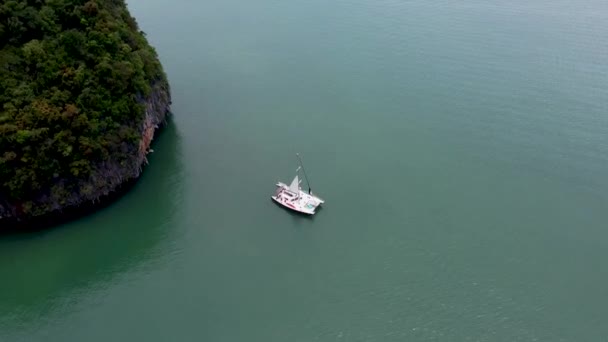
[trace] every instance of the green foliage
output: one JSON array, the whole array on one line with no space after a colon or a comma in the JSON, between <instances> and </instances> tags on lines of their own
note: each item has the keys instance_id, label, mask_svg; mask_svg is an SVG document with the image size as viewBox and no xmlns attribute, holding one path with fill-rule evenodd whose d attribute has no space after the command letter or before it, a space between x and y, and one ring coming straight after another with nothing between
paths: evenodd
<instances>
[{"instance_id":1,"label":"green foliage","mask_svg":"<svg viewBox=\"0 0 608 342\"><path fill-rule=\"evenodd\" d=\"M91 193L94 189L72 180L85 180L92 176L96 166L107 161L125 161L135 157L124 153L135 153L140 136L143 111L137 99L150 94L150 84L166 80L154 49L150 47L127 10L124 0L5 0L0 3L0 202L21 203L24 211L33 210L31 200L45 191L64 197L74 192Z\"/></svg>"}]
</instances>

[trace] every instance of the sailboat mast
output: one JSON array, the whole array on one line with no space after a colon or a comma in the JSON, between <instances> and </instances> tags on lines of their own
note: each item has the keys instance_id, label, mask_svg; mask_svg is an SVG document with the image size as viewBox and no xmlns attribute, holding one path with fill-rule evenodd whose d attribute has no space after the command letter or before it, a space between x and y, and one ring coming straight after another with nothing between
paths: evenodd
<instances>
[{"instance_id":1,"label":"sailboat mast","mask_svg":"<svg viewBox=\"0 0 608 342\"><path fill-rule=\"evenodd\" d=\"M299 154L300 153L296 153L297 156L299 160L301 166L307 183L309 188L309 195L312 191L311 190L311 186L306 174L305 169L303 165L303 163Z\"/></svg>"}]
</instances>

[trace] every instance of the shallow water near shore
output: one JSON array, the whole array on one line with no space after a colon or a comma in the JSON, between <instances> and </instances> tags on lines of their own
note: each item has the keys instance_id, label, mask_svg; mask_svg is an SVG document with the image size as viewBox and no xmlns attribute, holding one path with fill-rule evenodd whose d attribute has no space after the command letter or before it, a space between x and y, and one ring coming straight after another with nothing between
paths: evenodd
<instances>
[{"instance_id":1,"label":"shallow water near shore","mask_svg":"<svg viewBox=\"0 0 608 342\"><path fill-rule=\"evenodd\" d=\"M608 257L608 58L608 2L595 0L571 1L345 1L131 0L128 6L159 55L171 82L174 117L156 142L144 174L131 191L115 203L85 218L49 230L0 237L0 341L195 341L599 341L607 338L608 270L603 264ZM276 181L290 182L297 165L296 151L302 155L314 191L327 202L312 219L293 214L270 201Z\"/></svg>"}]
</instances>

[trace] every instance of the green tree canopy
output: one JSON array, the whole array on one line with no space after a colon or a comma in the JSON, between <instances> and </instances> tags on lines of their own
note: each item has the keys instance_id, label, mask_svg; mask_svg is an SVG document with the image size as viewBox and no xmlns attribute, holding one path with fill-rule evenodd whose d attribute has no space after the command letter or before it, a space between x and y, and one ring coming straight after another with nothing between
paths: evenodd
<instances>
[{"instance_id":1,"label":"green tree canopy","mask_svg":"<svg viewBox=\"0 0 608 342\"><path fill-rule=\"evenodd\" d=\"M151 85L167 81L155 51L147 42L122 0L3 0L0 5L0 207L6 203L19 205L24 212L34 214L46 208L36 208L35 199L41 196L60 198L91 189L82 182L100 182L96 169L110 161L119 165L133 159L139 145L144 109L141 99L150 95Z\"/></svg>"}]
</instances>

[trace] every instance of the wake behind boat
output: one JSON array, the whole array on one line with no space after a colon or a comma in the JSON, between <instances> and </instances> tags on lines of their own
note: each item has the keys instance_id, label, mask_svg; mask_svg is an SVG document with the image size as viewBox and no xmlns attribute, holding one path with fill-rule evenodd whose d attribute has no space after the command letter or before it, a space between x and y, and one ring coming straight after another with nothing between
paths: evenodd
<instances>
[{"instance_id":1,"label":"wake behind boat","mask_svg":"<svg viewBox=\"0 0 608 342\"><path fill-rule=\"evenodd\" d=\"M304 214L311 215L315 214L315 210L322 204L324 203L324 200L313 194L300 157L297 153L300 164L296 171L296 175L290 185L280 182L276 183L277 189L274 195L270 197L276 202L284 207ZM304 192L300 186L301 181L298 175L299 170L303 170L308 187L308 193Z\"/></svg>"}]
</instances>

